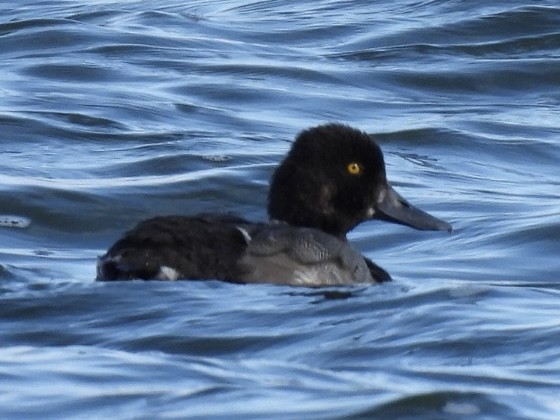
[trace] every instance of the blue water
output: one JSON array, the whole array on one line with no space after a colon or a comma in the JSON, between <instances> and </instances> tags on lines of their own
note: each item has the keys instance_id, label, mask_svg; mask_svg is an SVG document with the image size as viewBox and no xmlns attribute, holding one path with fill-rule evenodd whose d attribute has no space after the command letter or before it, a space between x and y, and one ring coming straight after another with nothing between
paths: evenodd
<instances>
[{"instance_id":1,"label":"blue water","mask_svg":"<svg viewBox=\"0 0 560 420\"><path fill-rule=\"evenodd\" d=\"M556 0L313 1L54 1L10 0L0 3L0 214L30 219L28 228L0 227L0 418L35 419L273 418L560 419L560 7ZM234 211L254 220L264 220L268 179L298 131L326 121L340 121L374 134L385 152L389 177L398 191L416 205L453 224L454 233L424 232L378 222L364 223L349 236L356 247L394 275L395 282L379 286L317 290L269 285L242 286L216 282L95 282L95 260L120 234L140 220L156 214L190 214L205 211Z\"/></svg>"}]
</instances>

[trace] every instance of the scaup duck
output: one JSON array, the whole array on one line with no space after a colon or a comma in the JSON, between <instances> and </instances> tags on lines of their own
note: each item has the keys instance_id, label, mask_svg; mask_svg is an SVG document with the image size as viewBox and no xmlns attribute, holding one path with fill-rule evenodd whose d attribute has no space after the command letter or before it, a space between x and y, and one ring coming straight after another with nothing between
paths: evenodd
<instances>
[{"instance_id":1,"label":"scaup duck","mask_svg":"<svg viewBox=\"0 0 560 420\"><path fill-rule=\"evenodd\" d=\"M235 216L220 214L201 214L193 216L162 216L142 221L120 239L97 262L97 279L106 281L139 279L150 280L195 280L214 279L237 283L270 283L312 287L384 282L392 279L388 273L355 250L346 239L346 234L358 224L369 219L379 219L412 227L421 230L452 230L450 225L411 205L393 189L387 180L383 155L379 146L368 134L345 125L332 123L304 130L297 137L287 155L272 176L268 198L268 211L271 221L267 223L254 223Z\"/></svg>"}]
</instances>

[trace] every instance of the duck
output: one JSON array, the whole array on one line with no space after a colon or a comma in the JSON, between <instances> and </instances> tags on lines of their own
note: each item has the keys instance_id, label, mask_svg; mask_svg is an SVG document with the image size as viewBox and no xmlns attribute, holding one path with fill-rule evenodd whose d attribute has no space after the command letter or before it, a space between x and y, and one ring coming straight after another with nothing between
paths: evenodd
<instances>
[{"instance_id":1,"label":"duck","mask_svg":"<svg viewBox=\"0 0 560 420\"><path fill-rule=\"evenodd\" d=\"M288 152L271 177L267 203L268 221L254 222L233 214L204 214L158 216L142 221L117 240L97 262L97 281L143 280L217 280L243 284L266 283L295 286L316 287L382 283L392 279L388 272L355 249L347 238L347 234L360 223L375 219L407 226L418 230L453 231L450 224L412 205L397 192L388 181L382 149L372 137L363 131L341 123L327 123L303 130L297 135Z\"/></svg>"}]
</instances>

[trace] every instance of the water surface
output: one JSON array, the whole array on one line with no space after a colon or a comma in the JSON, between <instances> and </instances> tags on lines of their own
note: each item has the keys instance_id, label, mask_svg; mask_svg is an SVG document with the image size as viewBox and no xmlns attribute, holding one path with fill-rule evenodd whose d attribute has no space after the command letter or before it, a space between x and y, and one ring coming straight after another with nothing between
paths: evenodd
<instances>
[{"instance_id":1,"label":"water surface","mask_svg":"<svg viewBox=\"0 0 560 420\"><path fill-rule=\"evenodd\" d=\"M0 228L0 411L2 418L344 418L461 418L556 419L560 415L559 282L560 260L559 162L560 158L560 7L556 1L334 1L189 1L41 2L26 0L0 4L0 214L29 218L28 228ZM379 222L364 223L349 236L357 248L390 272L396 281L383 286L317 290L265 285L240 286L216 282L155 282L95 283L95 258L138 220L158 214L234 211L251 219L264 220L268 179L298 131L329 120L346 123L374 134L384 150L389 176L395 187L414 204L454 224L454 233L422 232Z\"/></svg>"}]
</instances>

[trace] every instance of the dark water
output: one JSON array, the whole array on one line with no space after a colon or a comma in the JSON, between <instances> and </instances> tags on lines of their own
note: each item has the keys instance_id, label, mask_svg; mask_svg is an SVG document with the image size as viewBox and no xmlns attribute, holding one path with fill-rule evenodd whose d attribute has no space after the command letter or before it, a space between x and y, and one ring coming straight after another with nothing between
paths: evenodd
<instances>
[{"instance_id":1,"label":"dark water","mask_svg":"<svg viewBox=\"0 0 560 420\"><path fill-rule=\"evenodd\" d=\"M0 3L0 214L30 218L29 228L0 228L0 418L12 418L273 418L560 419L560 45L560 4L556 1L277 1L25 1ZM136 221L157 214L234 210L250 218L263 220L268 178L298 130L327 121L341 121L375 134L385 151L389 175L397 189L413 203L454 224L454 234L419 232L374 221L360 226L350 237L359 249L393 274L395 281L384 286L318 290L263 285L242 286L213 282L94 283L96 256Z\"/></svg>"}]
</instances>

